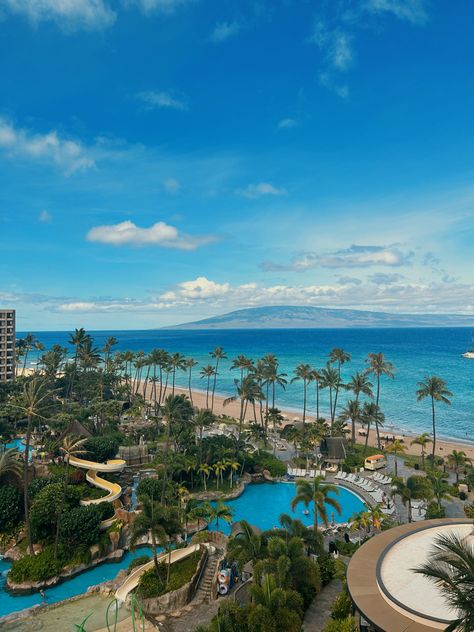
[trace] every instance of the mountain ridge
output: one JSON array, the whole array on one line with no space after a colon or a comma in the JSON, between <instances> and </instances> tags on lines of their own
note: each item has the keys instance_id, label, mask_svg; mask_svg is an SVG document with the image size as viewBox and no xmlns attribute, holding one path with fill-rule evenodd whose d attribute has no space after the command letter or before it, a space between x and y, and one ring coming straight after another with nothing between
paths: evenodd
<instances>
[{"instance_id":1,"label":"mountain ridge","mask_svg":"<svg viewBox=\"0 0 474 632\"><path fill-rule=\"evenodd\" d=\"M345 309L320 307L284 306L267 306L241 309L199 320L161 328L164 329L278 329L351 328L349 327L370 328L437 327L474 327L474 316L455 314L398 314L387 312L374 312L366 310Z\"/></svg>"}]
</instances>

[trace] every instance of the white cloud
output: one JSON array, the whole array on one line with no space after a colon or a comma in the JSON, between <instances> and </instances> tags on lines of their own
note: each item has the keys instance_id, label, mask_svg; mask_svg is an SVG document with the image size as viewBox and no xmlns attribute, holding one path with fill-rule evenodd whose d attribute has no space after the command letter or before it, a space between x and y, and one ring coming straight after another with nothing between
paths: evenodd
<instances>
[{"instance_id":1,"label":"white cloud","mask_svg":"<svg viewBox=\"0 0 474 632\"><path fill-rule=\"evenodd\" d=\"M334 268L373 267L378 266L397 267L409 264L413 256L413 252L403 252L398 246L370 246L354 244L348 248L326 253L307 252L297 256L288 264L273 263L268 261L263 263L263 268L268 271L304 271L316 268Z\"/></svg>"},{"instance_id":2,"label":"white cloud","mask_svg":"<svg viewBox=\"0 0 474 632\"><path fill-rule=\"evenodd\" d=\"M193 236L182 233L176 228L163 222L158 222L147 228L142 228L138 226L131 221L129 220L117 224L98 226L89 230L86 237L88 241L102 243L117 246L125 245L142 246L153 245L167 248L171 248L185 250L194 250L202 246L216 241L216 237L211 235L203 236Z\"/></svg>"},{"instance_id":3,"label":"white cloud","mask_svg":"<svg viewBox=\"0 0 474 632\"><path fill-rule=\"evenodd\" d=\"M352 37L338 28L331 29L320 19L314 26L313 34L310 39L314 43L319 47L325 57L327 63L332 67L339 71L347 71L354 61L354 55L351 41Z\"/></svg>"},{"instance_id":4,"label":"white cloud","mask_svg":"<svg viewBox=\"0 0 474 632\"><path fill-rule=\"evenodd\" d=\"M381 14L386 13L391 14L400 19L406 20L414 24L423 24L427 22L428 17L425 0L366 0L365 7L367 11L376 14Z\"/></svg>"},{"instance_id":5,"label":"white cloud","mask_svg":"<svg viewBox=\"0 0 474 632\"><path fill-rule=\"evenodd\" d=\"M128 0L127 5L134 5L141 9L145 13L159 12L166 13L172 13L180 7L190 3L191 0Z\"/></svg>"},{"instance_id":6,"label":"white cloud","mask_svg":"<svg viewBox=\"0 0 474 632\"><path fill-rule=\"evenodd\" d=\"M257 184L249 184L245 189L241 189L237 191L237 193L251 199L255 199L259 198L263 196L283 196L287 194L287 191L283 188L278 188L270 183L265 182L261 182Z\"/></svg>"},{"instance_id":7,"label":"white cloud","mask_svg":"<svg viewBox=\"0 0 474 632\"><path fill-rule=\"evenodd\" d=\"M45 134L38 134L25 129L17 128L5 119L0 117L0 148L10 157L17 157L50 162L55 164L68 174L93 167L95 163L90 151L77 141L61 137L58 132L54 130Z\"/></svg>"},{"instance_id":8,"label":"white cloud","mask_svg":"<svg viewBox=\"0 0 474 632\"><path fill-rule=\"evenodd\" d=\"M167 178L163 183L163 185L166 191L171 194L175 194L176 193L180 190L181 186L180 182L177 179L173 178Z\"/></svg>"},{"instance_id":9,"label":"white cloud","mask_svg":"<svg viewBox=\"0 0 474 632\"><path fill-rule=\"evenodd\" d=\"M42 210L39 215L38 218L39 221L43 223L47 223L52 221L52 215L46 210Z\"/></svg>"},{"instance_id":10,"label":"white cloud","mask_svg":"<svg viewBox=\"0 0 474 632\"><path fill-rule=\"evenodd\" d=\"M184 100L176 97L167 91L144 91L137 94L137 98L143 102L148 109L159 108L163 108L184 111L188 110L188 105Z\"/></svg>"},{"instance_id":11,"label":"white cloud","mask_svg":"<svg viewBox=\"0 0 474 632\"><path fill-rule=\"evenodd\" d=\"M377 285L391 285L402 280L404 277L403 275L395 273L390 274L377 272L371 275L368 278L369 281Z\"/></svg>"},{"instance_id":12,"label":"white cloud","mask_svg":"<svg viewBox=\"0 0 474 632\"><path fill-rule=\"evenodd\" d=\"M102 29L110 26L115 22L116 14L103 0L3 0L1 5L12 13L24 15L27 19L36 24L42 21L53 21L66 30L75 30L84 29L89 30Z\"/></svg>"},{"instance_id":13,"label":"white cloud","mask_svg":"<svg viewBox=\"0 0 474 632\"><path fill-rule=\"evenodd\" d=\"M210 37L211 41L215 43L219 43L224 41L237 34L241 30L241 26L238 22L235 21L231 22L221 22L217 23Z\"/></svg>"},{"instance_id":14,"label":"white cloud","mask_svg":"<svg viewBox=\"0 0 474 632\"><path fill-rule=\"evenodd\" d=\"M296 119L289 117L280 120L277 125L278 130L279 129L290 129L296 127L297 127L298 123Z\"/></svg>"}]
</instances>

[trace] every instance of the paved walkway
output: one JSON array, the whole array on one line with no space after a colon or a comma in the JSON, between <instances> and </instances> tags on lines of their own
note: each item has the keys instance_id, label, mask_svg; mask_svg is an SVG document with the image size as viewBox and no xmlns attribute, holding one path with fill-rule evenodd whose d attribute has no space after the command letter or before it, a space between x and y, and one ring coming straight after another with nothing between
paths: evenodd
<instances>
[{"instance_id":1,"label":"paved walkway","mask_svg":"<svg viewBox=\"0 0 474 632\"><path fill-rule=\"evenodd\" d=\"M330 612L332 603L337 595L343 589L340 580L332 580L315 598L306 612L303 621L303 632L321 632L331 616Z\"/></svg>"}]
</instances>

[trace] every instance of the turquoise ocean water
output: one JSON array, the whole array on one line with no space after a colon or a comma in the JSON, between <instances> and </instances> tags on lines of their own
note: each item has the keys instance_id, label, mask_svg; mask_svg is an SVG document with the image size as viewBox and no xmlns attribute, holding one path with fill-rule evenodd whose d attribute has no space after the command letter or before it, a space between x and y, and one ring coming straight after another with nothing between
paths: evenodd
<instances>
[{"instance_id":1,"label":"turquoise ocean water","mask_svg":"<svg viewBox=\"0 0 474 632\"><path fill-rule=\"evenodd\" d=\"M440 406L438 412L438 432L441 437L474 441L474 360L463 359L461 354L469 347L471 331L463 328L415 329L357 329L182 331L163 330L139 331L109 331L91 332L98 347L112 334L118 339L117 350L149 351L157 347L194 357L202 365L212 362L208 352L217 346L223 347L229 358L221 363L216 391L225 395L232 394L237 373L230 370L230 360L240 353L255 359L272 352L279 358L281 371L291 376L298 362L306 362L315 367L323 368L332 347L341 347L351 354L353 361L343 366L343 378L348 379L355 371L364 369L366 355L370 352L383 352L396 368L396 380L383 379L380 403L386 417L390 432L393 426L403 432L415 432L430 431L430 407L427 401L416 403L417 382L429 374L435 374L445 379L453 395L451 407ZM278 393L277 405L282 408L299 410L302 400L302 383L295 383ZM56 343L68 347L68 332L36 332L35 334L47 348ZM199 376L199 366L194 369L193 385L196 389L205 390L205 383ZM328 395L323 391L321 395L321 410L328 409ZM187 379L185 373L177 376L178 385L187 386ZM314 411L315 398L312 388L309 400L310 413Z\"/></svg>"}]
</instances>

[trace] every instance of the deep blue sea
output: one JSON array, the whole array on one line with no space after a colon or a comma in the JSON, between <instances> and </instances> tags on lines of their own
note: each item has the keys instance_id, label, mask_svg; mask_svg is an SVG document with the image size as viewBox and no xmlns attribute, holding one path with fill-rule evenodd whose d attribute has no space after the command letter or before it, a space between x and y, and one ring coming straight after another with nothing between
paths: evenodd
<instances>
[{"instance_id":1,"label":"deep blue sea","mask_svg":"<svg viewBox=\"0 0 474 632\"><path fill-rule=\"evenodd\" d=\"M441 437L474 441L474 360L463 359L461 354L470 346L471 330L462 328L413 329L353 329L181 331L163 330L137 331L103 331L91 332L98 347L102 346L105 339L112 335L118 339L117 350L149 351L153 348L163 348L171 352L180 352L195 359L202 365L212 362L208 353L217 346L223 347L229 358L220 365L217 392L226 395L233 394L234 378L239 376L235 371L230 371L230 360L240 353L255 359L272 352L279 358L281 371L291 376L297 363L306 362L320 369L326 362L329 351L334 347L341 347L351 354L352 360L343 366L343 378L349 379L355 371L364 369L367 352L383 352L396 368L396 380L382 379L380 404L386 416L386 425L394 425L395 429L412 433L432 430L429 401L416 403L417 382L429 374L436 374L444 379L453 393L452 406L438 406L438 432ZM302 399L302 386L297 381L278 393L277 405L281 408L300 410ZM68 344L69 332L35 332L36 337L48 348L56 343L74 349ZM205 390L205 382L199 379L199 366L193 370L195 389ZM327 392L321 391L321 411L329 408ZM310 388L309 411L314 412L315 402L314 389ZM186 386L187 379L184 373L177 377L177 383Z\"/></svg>"}]
</instances>

